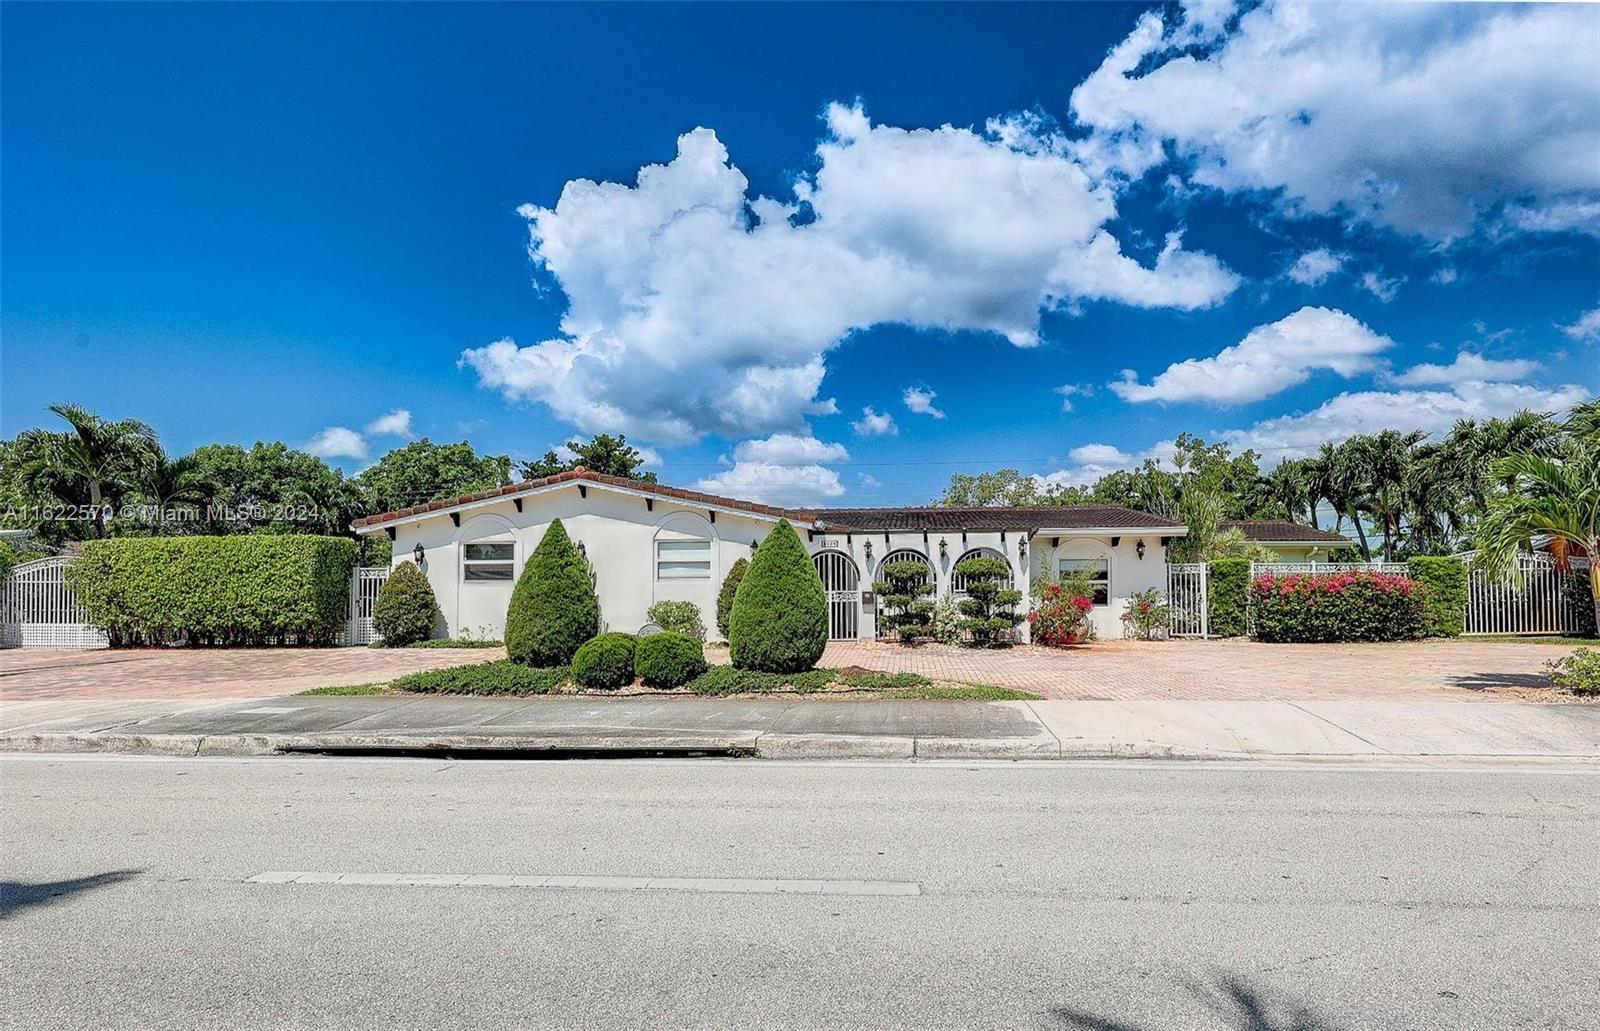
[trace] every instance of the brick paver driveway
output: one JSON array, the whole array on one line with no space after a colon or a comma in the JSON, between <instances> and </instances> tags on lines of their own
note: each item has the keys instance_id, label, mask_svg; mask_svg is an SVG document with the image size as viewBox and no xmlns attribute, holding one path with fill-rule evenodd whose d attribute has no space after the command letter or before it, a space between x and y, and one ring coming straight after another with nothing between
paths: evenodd
<instances>
[{"instance_id":1,"label":"brick paver driveway","mask_svg":"<svg viewBox=\"0 0 1600 1031\"><path fill-rule=\"evenodd\" d=\"M914 671L942 680L1016 687L1050 698L1096 700L1207 699L1260 700L1345 699L1466 699L1499 696L1536 696L1548 689L1539 666L1569 649L1531 643L1448 641L1371 645L1269 645L1246 641L1137 642L1108 640L1069 650L1022 647L989 651L927 645L911 648L872 642L830 643L821 664L830 667L860 666L883 671ZM0 699L95 698L105 699L240 698L290 694L313 687L381 681L416 670L503 658L503 649L163 649L64 651L0 650ZM712 662L727 662L726 649L709 645L707 655Z\"/></svg>"},{"instance_id":2,"label":"brick paver driveway","mask_svg":"<svg viewBox=\"0 0 1600 1031\"><path fill-rule=\"evenodd\" d=\"M929 644L910 648L874 642L831 642L820 665L837 668L852 665L890 672L911 671L942 680L998 685L1030 691L1052 699L1105 700L1202 699L1233 700L1372 699L1468 699L1489 696L1556 696L1539 670L1545 660L1565 654L1571 648L1520 642L1431 641L1399 644L1323 645L1278 645L1239 640L1137 642L1118 639L1063 650L1024 646L1001 650L973 650Z\"/></svg>"},{"instance_id":3,"label":"brick paver driveway","mask_svg":"<svg viewBox=\"0 0 1600 1031\"><path fill-rule=\"evenodd\" d=\"M504 649L380 649L349 647L313 649L142 649L75 651L0 649L0 700L29 700L55 698L148 699L245 698L292 694L314 687L357 684L381 681L419 670L504 658Z\"/></svg>"}]
</instances>

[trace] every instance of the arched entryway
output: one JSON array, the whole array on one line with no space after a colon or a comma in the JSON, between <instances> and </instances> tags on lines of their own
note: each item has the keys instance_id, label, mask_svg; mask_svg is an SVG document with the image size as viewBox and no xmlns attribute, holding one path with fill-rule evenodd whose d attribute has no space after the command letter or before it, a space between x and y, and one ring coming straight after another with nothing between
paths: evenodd
<instances>
[{"instance_id":1,"label":"arched entryway","mask_svg":"<svg viewBox=\"0 0 1600 1031\"><path fill-rule=\"evenodd\" d=\"M836 551L822 551L814 555L813 561L826 593L829 616L829 639L852 640L859 636L860 614L860 569L849 555Z\"/></svg>"},{"instance_id":2,"label":"arched entryway","mask_svg":"<svg viewBox=\"0 0 1600 1031\"><path fill-rule=\"evenodd\" d=\"M992 548L982 547L971 549L961 554L952 568L951 590L958 595L966 595L966 578L956 571L961 562L971 558L995 558L1005 563L1008 570L1008 577L1001 585L1002 589L1014 589L1015 573L1008 558L1002 553Z\"/></svg>"}]
</instances>

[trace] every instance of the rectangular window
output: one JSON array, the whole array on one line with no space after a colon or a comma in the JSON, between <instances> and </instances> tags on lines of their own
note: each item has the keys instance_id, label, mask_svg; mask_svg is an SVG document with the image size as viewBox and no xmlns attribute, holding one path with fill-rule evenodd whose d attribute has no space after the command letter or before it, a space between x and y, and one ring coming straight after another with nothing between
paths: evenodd
<instances>
[{"instance_id":1,"label":"rectangular window","mask_svg":"<svg viewBox=\"0 0 1600 1031\"><path fill-rule=\"evenodd\" d=\"M657 540L656 545L656 578L660 580L673 579L709 579L711 575L711 542L707 540Z\"/></svg>"},{"instance_id":2,"label":"rectangular window","mask_svg":"<svg viewBox=\"0 0 1600 1031\"><path fill-rule=\"evenodd\" d=\"M1088 570L1093 603L1098 606L1108 605L1110 597L1109 562L1107 558L1087 559L1065 559L1058 559L1058 572L1062 577Z\"/></svg>"},{"instance_id":3,"label":"rectangular window","mask_svg":"<svg viewBox=\"0 0 1600 1031\"><path fill-rule=\"evenodd\" d=\"M514 566L515 544L510 542L497 543L468 543L463 546L463 581L510 581L514 579Z\"/></svg>"}]
</instances>

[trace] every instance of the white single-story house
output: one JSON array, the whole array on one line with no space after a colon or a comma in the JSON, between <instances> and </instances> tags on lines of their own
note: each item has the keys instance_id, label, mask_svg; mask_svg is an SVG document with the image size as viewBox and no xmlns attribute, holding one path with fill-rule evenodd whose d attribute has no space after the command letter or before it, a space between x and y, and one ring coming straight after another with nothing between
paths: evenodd
<instances>
[{"instance_id":1,"label":"white single-story house","mask_svg":"<svg viewBox=\"0 0 1600 1031\"><path fill-rule=\"evenodd\" d=\"M1057 507L787 509L580 470L364 518L351 526L359 534L386 534L393 543L394 562L419 560L435 591L447 636L499 637L515 580L549 524L558 517L594 569L604 629L636 632L648 623L647 609L658 600L689 600L698 605L713 636L717 595L730 566L751 554L780 518L787 518L807 543L830 600L830 635L836 639L872 638L876 634L874 582L887 562L907 559L926 563L939 597L962 590L953 567L969 554L1001 557L1012 567L1015 586L1026 594L1040 570L1089 569L1096 583L1095 627L1102 636L1120 636L1120 616L1129 597L1145 589L1167 590L1167 545L1188 529L1175 520L1119 506Z\"/></svg>"},{"instance_id":2,"label":"white single-story house","mask_svg":"<svg viewBox=\"0 0 1600 1031\"><path fill-rule=\"evenodd\" d=\"M1337 533L1283 520L1239 520L1219 522L1218 530L1239 529L1248 540L1264 545L1286 562L1328 562L1332 552L1339 549L1358 547L1357 542Z\"/></svg>"}]
</instances>

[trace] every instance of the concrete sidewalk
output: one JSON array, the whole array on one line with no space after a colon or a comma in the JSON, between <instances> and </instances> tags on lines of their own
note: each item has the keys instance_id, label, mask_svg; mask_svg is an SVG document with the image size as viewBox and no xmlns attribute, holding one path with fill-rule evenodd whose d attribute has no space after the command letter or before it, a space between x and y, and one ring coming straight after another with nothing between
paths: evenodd
<instances>
[{"instance_id":1,"label":"concrete sidewalk","mask_svg":"<svg viewBox=\"0 0 1600 1031\"><path fill-rule=\"evenodd\" d=\"M760 699L330 697L315 696L197 701L44 700L0 703L0 752L109 752L179 755L267 755L298 752L398 752L462 754L493 751L568 753L713 753L779 758L1137 758L1224 759L1432 757L1600 759L1600 706L1572 704L1351 701L1056 701L1010 702Z\"/></svg>"}]
</instances>

